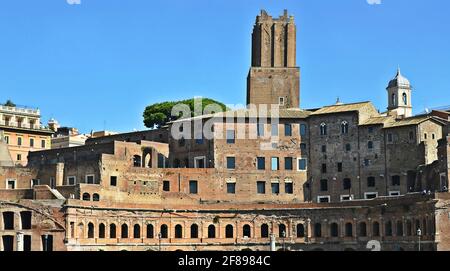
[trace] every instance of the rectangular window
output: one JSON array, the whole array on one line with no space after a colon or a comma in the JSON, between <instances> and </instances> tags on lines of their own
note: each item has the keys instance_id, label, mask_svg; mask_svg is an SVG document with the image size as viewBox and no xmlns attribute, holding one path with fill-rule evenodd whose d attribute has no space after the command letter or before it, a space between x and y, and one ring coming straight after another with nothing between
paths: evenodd
<instances>
[{"instance_id":1,"label":"rectangular window","mask_svg":"<svg viewBox=\"0 0 450 271\"><path fill-rule=\"evenodd\" d=\"M277 157L272 157L271 160L271 167L272 171L276 171L279 170L279 158Z\"/></svg>"},{"instance_id":2,"label":"rectangular window","mask_svg":"<svg viewBox=\"0 0 450 271\"><path fill-rule=\"evenodd\" d=\"M30 138L30 147L32 147L33 149L34 145L34 139L32 138Z\"/></svg>"},{"instance_id":3,"label":"rectangular window","mask_svg":"<svg viewBox=\"0 0 450 271\"><path fill-rule=\"evenodd\" d=\"M343 182L343 189L346 190L350 190L352 186L351 184L351 180L349 179L344 179Z\"/></svg>"},{"instance_id":4,"label":"rectangular window","mask_svg":"<svg viewBox=\"0 0 450 271\"><path fill-rule=\"evenodd\" d=\"M18 146L22 146L22 139L23 138L19 137L17 139L17 144Z\"/></svg>"},{"instance_id":5,"label":"rectangular window","mask_svg":"<svg viewBox=\"0 0 450 271\"><path fill-rule=\"evenodd\" d=\"M343 164L341 163L337 163L337 166L338 172L342 172L343 170Z\"/></svg>"},{"instance_id":6,"label":"rectangular window","mask_svg":"<svg viewBox=\"0 0 450 271\"><path fill-rule=\"evenodd\" d=\"M393 137L392 133L388 133L387 138L388 136L388 142L393 142Z\"/></svg>"},{"instance_id":7,"label":"rectangular window","mask_svg":"<svg viewBox=\"0 0 450 271\"><path fill-rule=\"evenodd\" d=\"M324 179L320 181L320 191L324 192L327 191L328 191L328 180Z\"/></svg>"},{"instance_id":8,"label":"rectangular window","mask_svg":"<svg viewBox=\"0 0 450 271\"><path fill-rule=\"evenodd\" d=\"M327 148L326 145L322 145L321 147L321 151L322 153L326 153L327 152Z\"/></svg>"},{"instance_id":9,"label":"rectangular window","mask_svg":"<svg viewBox=\"0 0 450 271\"><path fill-rule=\"evenodd\" d=\"M378 197L378 193L376 192L368 192L370 193L365 193L364 195L366 200L367 199L374 199Z\"/></svg>"},{"instance_id":10,"label":"rectangular window","mask_svg":"<svg viewBox=\"0 0 450 271\"><path fill-rule=\"evenodd\" d=\"M235 144L235 131L233 130L227 130L226 133L226 140L227 144Z\"/></svg>"},{"instance_id":11,"label":"rectangular window","mask_svg":"<svg viewBox=\"0 0 450 271\"><path fill-rule=\"evenodd\" d=\"M203 157L195 157L194 160L194 168L205 168L206 166L206 157L202 156Z\"/></svg>"},{"instance_id":12,"label":"rectangular window","mask_svg":"<svg viewBox=\"0 0 450 271\"><path fill-rule=\"evenodd\" d=\"M159 153L157 157L158 161L157 159L157 164L158 168L165 168L165 164L166 158L164 155L160 154Z\"/></svg>"},{"instance_id":13,"label":"rectangular window","mask_svg":"<svg viewBox=\"0 0 450 271\"><path fill-rule=\"evenodd\" d=\"M260 170L265 170L265 157L258 157L257 160L257 169Z\"/></svg>"},{"instance_id":14,"label":"rectangular window","mask_svg":"<svg viewBox=\"0 0 450 271\"><path fill-rule=\"evenodd\" d=\"M258 181L257 184L257 193L260 194L264 194L266 193L265 188L265 186L266 182L262 181Z\"/></svg>"},{"instance_id":15,"label":"rectangular window","mask_svg":"<svg viewBox=\"0 0 450 271\"><path fill-rule=\"evenodd\" d=\"M285 170L293 170L293 161L292 157L285 157Z\"/></svg>"},{"instance_id":16,"label":"rectangular window","mask_svg":"<svg viewBox=\"0 0 450 271\"><path fill-rule=\"evenodd\" d=\"M7 179L6 185L6 189L16 189L16 180L12 179Z\"/></svg>"},{"instance_id":17,"label":"rectangular window","mask_svg":"<svg viewBox=\"0 0 450 271\"><path fill-rule=\"evenodd\" d=\"M326 164L322 164L321 171L323 173L327 173L327 165Z\"/></svg>"},{"instance_id":18,"label":"rectangular window","mask_svg":"<svg viewBox=\"0 0 450 271\"><path fill-rule=\"evenodd\" d=\"M67 179L67 184L70 185L75 185L76 183L76 177L74 176L69 176Z\"/></svg>"},{"instance_id":19,"label":"rectangular window","mask_svg":"<svg viewBox=\"0 0 450 271\"><path fill-rule=\"evenodd\" d=\"M5 143L8 144L9 144L9 136L4 136Z\"/></svg>"},{"instance_id":20,"label":"rectangular window","mask_svg":"<svg viewBox=\"0 0 450 271\"><path fill-rule=\"evenodd\" d=\"M303 158L299 158L298 161L298 171L305 171L307 168L307 159Z\"/></svg>"},{"instance_id":21,"label":"rectangular window","mask_svg":"<svg viewBox=\"0 0 450 271\"><path fill-rule=\"evenodd\" d=\"M17 154L17 161L22 161L22 155L21 154Z\"/></svg>"},{"instance_id":22,"label":"rectangular window","mask_svg":"<svg viewBox=\"0 0 450 271\"><path fill-rule=\"evenodd\" d=\"M374 127L369 127L368 129L368 133L373 133L374 131Z\"/></svg>"},{"instance_id":23,"label":"rectangular window","mask_svg":"<svg viewBox=\"0 0 450 271\"><path fill-rule=\"evenodd\" d=\"M400 196L401 195L400 191L389 191L389 196Z\"/></svg>"},{"instance_id":24,"label":"rectangular window","mask_svg":"<svg viewBox=\"0 0 450 271\"><path fill-rule=\"evenodd\" d=\"M300 150L303 152L305 152L307 148L307 147L306 143L301 143L300 146Z\"/></svg>"},{"instance_id":25,"label":"rectangular window","mask_svg":"<svg viewBox=\"0 0 450 271\"><path fill-rule=\"evenodd\" d=\"M90 184L94 184L95 180L95 176L93 175L86 175L85 179L85 183Z\"/></svg>"},{"instance_id":26,"label":"rectangular window","mask_svg":"<svg viewBox=\"0 0 450 271\"><path fill-rule=\"evenodd\" d=\"M227 169L235 169L235 157L228 157L226 158L227 160Z\"/></svg>"},{"instance_id":27,"label":"rectangular window","mask_svg":"<svg viewBox=\"0 0 450 271\"><path fill-rule=\"evenodd\" d=\"M285 131L285 136L292 136L292 125L290 124L286 124L284 125Z\"/></svg>"},{"instance_id":28,"label":"rectangular window","mask_svg":"<svg viewBox=\"0 0 450 271\"><path fill-rule=\"evenodd\" d=\"M46 140L41 140L41 148L46 148Z\"/></svg>"},{"instance_id":29,"label":"rectangular window","mask_svg":"<svg viewBox=\"0 0 450 271\"><path fill-rule=\"evenodd\" d=\"M50 187L53 189L55 189L56 185L54 176L53 178L52 176L50 179Z\"/></svg>"},{"instance_id":30,"label":"rectangular window","mask_svg":"<svg viewBox=\"0 0 450 271\"><path fill-rule=\"evenodd\" d=\"M321 203L329 203L330 201L330 196L318 196L318 202Z\"/></svg>"},{"instance_id":31,"label":"rectangular window","mask_svg":"<svg viewBox=\"0 0 450 271\"><path fill-rule=\"evenodd\" d=\"M230 194L235 194L236 192L236 183L227 183L227 193Z\"/></svg>"},{"instance_id":32,"label":"rectangular window","mask_svg":"<svg viewBox=\"0 0 450 271\"><path fill-rule=\"evenodd\" d=\"M293 183L291 182L286 182L285 185L285 193L288 194L293 194Z\"/></svg>"},{"instance_id":33,"label":"rectangular window","mask_svg":"<svg viewBox=\"0 0 450 271\"><path fill-rule=\"evenodd\" d=\"M271 135L274 137L278 136L279 134L278 128L278 124L276 123L274 124L272 124L271 127Z\"/></svg>"},{"instance_id":34,"label":"rectangular window","mask_svg":"<svg viewBox=\"0 0 450 271\"><path fill-rule=\"evenodd\" d=\"M400 186L401 182L400 180L400 176L396 175L391 177L392 181L392 186Z\"/></svg>"},{"instance_id":35,"label":"rectangular window","mask_svg":"<svg viewBox=\"0 0 450 271\"><path fill-rule=\"evenodd\" d=\"M117 176L110 176L110 186L115 186L113 187L117 186Z\"/></svg>"},{"instance_id":36,"label":"rectangular window","mask_svg":"<svg viewBox=\"0 0 450 271\"><path fill-rule=\"evenodd\" d=\"M189 193L192 194L198 194L198 182L194 180L191 180L189 183Z\"/></svg>"},{"instance_id":37,"label":"rectangular window","mask_svg":"<svg viewBox=\"0 0 450 271\"><path fill-rule=\"evenodd\" d=\"M370 160L368 159L364 159L364 166L367 166L365 167L370 166Z\"/></svg>"},{"instance_id":38,"label":"rectangular window","mask_svg":"<svg viewBox=\"0 0 450 271\"><path fill-rule=\"evenodd\" d=\"M340 198L341 201L351 201L353 199L353 195L341 195Z\"/></svg>"},{"instance_id":39,"label":"rectangular window","mask_svg":"<svg viewBox=\"0 0 450 271\"><path fill-rule=\"evenodd\" d=\"M163 182L163 191L168 192L170 192L170 181L166 181L168 180L164 181Z\"/></svg>"},{"instance_id":40,"label":"rectangular window","mask_svg":"<svg viewBox=\"0 0 450 271\"><path fill-rule=\"evenodd\" d=\"M204 143L204 139L202 138L200 139L195 139L196 144L198 145L202 145Z\"/></svg>"},{"instance_id":41,"label":"rectangular window","mask_svg":"<svg viewBox=\"0 0 450 271\"><path fill-rule=\"evenodd\" d=\"M301 124L300 127L300 135L302 136L306 136L307 132L307 126L305 124Z\"/></svg>"},{"instance_id":42,"label":"rectangular window","mask_svg":"<svg viewBox=\"0 0 450 271\"><path fill-rule=\"evenodd\" d=\"M279 183L271 183L271 186L272 194L279 194L280 192L280 187Z\"/></svg>"},{"instance_id":43,"label":"rectangular window","mask_svg":"<svg viewBox=\"0 0 450 271\"><path fill-rule=\"evenodd\" d=\"M284 106L285 104L285 97L279 97L279 104L280 106Z\"/></svg>"},{"instance_id":44,"label":"rectangular window","mask_svg":"<svg viewBox=\"0 0 450 271\"><path fill-rule=\"evenodd\" d=\"M264 124L262 123L258 123L257 126L257 136L259 137L263 137L265 133L264 132Z\"/></svg>"},{"instance_id":45,"label":"rectangular window","mask_svg":"<svg viewBox=\"0 0 450 271\"><path fill-rule=\"evenodd\" d=\"M346 152L347 151L351 151L351 144L346 144L345 147Z\"/></svg>"},{"instance_id":46,"label":"rectangular window","mask_svg":"<svg viewBox=\"0 0 450 271\"><path fill-rule=\"evenodd\" d=\"M40 185L40 179L32 179L31 182L31 187L33 187L37 185Z\"/></svg>"},{"instance_id":47,"label":"rectangular window","mask_svg":"<svg viewBox=\"0 0 450 271\"><path fill-rule=\"evenodd\" d=\"M375 187L376 185L376 181L375 177L368 177L367 180L367 186L370 187Z\"/></svg>"}]
</instances>

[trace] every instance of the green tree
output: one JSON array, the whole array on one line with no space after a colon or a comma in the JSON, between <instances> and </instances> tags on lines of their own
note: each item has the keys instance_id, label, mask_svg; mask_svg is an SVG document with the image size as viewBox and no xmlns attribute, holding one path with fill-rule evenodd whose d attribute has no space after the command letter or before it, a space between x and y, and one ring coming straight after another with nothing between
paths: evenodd
<instances>
[{"instance_id":1,"label":"green tree","mask_svg":"<svg viewBox=\"0 0 450 271\"><path fill-rule=\"evenodd\" d=\"M16 103L15 105L11 100L8 99L4 105L7 106L12 107L16 107Z\"/></svg>"},{"instance_id":2,"label":"green tree","mask_svg":"<svg viewBox=\"0 0 450 271\"><path fill-rule=\"evenodd\" d=\"M191 117L195 116L194 108L195 100L194 98L185 100L177 101L168 101L154 104L147 106L143 114L145 126L149 128L159 128L165 125L169 122L174 121L180 118L182 116L172 116L172 109L175 105L180 104L184 104L189 106L191 113ZM207 98L201 98L202 104L202 114L205 108L205 107L211 104L215 104L219 105L222 109L222 111L226 111L227 107L223 103Z\"/></svg>"}]
</instances>

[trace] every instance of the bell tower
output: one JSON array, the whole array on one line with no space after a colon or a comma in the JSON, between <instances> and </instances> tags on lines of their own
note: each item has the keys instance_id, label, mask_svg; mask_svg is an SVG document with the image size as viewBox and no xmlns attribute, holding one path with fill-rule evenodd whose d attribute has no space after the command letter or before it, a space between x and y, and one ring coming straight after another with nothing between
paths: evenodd
<instances>
[{"instance_id":1,"label":"bell tower","mask_svg":"<svg viewBox=\"0 0 450 271\"><path fill-rule=\"evenodd\" d=\"M411 96L412 88L409 80L402 75L399 67L395 78L390 81L387 88L388 96L388 113L395 116L407 118L412 116L412 111Z\"/></svg>"},{"instance_id":2,"label":"bell tower","mask_svg":"<svg viewBox=\"0 0 450 271\"><path fill-rule=\"evenodd\" d=\"M266 11L262 10L260 15L257 16L252 35L252 57L251 66L247 80L247 104L253 104L257 105L266 104L269 106L273 104L278 104L282 108L299 108L300 104L300 69L296 65L296 27L293 16L289 16L286 9L283 15L274 20Z\"/></svg>"}]
</instances>

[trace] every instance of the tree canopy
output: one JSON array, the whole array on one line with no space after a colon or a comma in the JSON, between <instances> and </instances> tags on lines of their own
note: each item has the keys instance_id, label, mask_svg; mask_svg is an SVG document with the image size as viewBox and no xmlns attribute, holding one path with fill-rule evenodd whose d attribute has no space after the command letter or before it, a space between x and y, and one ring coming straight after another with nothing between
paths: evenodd
<instances>
[{"instance_id":1,"label":"tree canopy","mask_svg":"<svg viewBox=\"0 0 450 271\"><path fill-rule=\"evenodd\" d=\"M195 115L194 109L195 99L194 98L185 100L177 101L168 101L154 104L147 106L143 114L145 126L149 128L158 128L166 124L171 121L175 121L181 117L181 114L177 116L172 116L172 109L175 105L182 104L187 105L190 109L191 115L188 117L194 117ZM202 106L202 112L204 112L205 107L212 104L216 104L221 107L222 111L226 111L227 107L223 103L207 98L201 98Z\"/></svg>"}]
</instances>

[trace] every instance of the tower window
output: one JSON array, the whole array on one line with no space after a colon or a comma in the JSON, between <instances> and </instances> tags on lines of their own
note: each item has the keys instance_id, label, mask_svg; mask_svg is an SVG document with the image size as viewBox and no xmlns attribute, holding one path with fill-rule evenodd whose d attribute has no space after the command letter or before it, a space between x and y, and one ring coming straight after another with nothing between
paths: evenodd
<instances>
[{"instance_id":1,"label":"tower window","mask_svg":"<svg viewBox=\"0 0 450 271\"><path fill-rule=\"evenodd\" d=\"M325 123L321 123L323 124L320 124L320 135L327 135L327 125Z\"/></svg>"},{"instance_id":2,"label":"tower window","mask_svg":"<svg viewBox=\"0 0 450 271\"><path fill-rule=\"evenodd\" d=\"M284 106L285 104L285 97L279 97L279 104L280 106Z\"/></svg>"},{"instance_id":3,"label":"tower window","mask_svg":"<svg viewBox=\"0 0 450 271\"><path fill-rule=\"evenodd\" d=\"M407 105L408 103L407 98L407 94L405 93L403 93L402 97L403 95L403 101L404 105Z\"/></svg>"},{"instance_id":4,"label":"tower window","mask_svg":"<svg viewBox=\"0 0 450 271\"><path fill-rule=\"evenodd\" d=\"M397 105L396 100L396 95L394 94L392 94L392 105L395 106Z\"/></svg>"},{"instance_id":5,"label":"tower window","mask_svg":"<svg viewBox=\"0 0 450 271\"><path fill-rule=\"evenodd\" d=\"M348 134L349 130L349 125L347 121L343 121L341 124L341 130L342 134Z\"/></svg>"}]
</instances>

